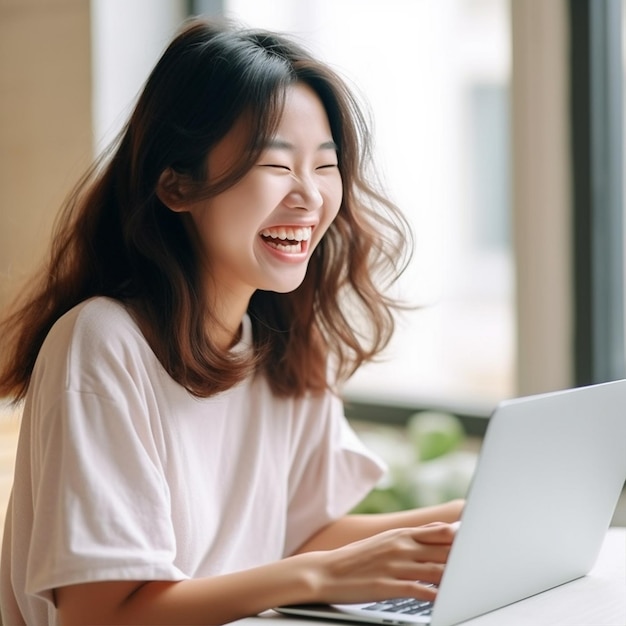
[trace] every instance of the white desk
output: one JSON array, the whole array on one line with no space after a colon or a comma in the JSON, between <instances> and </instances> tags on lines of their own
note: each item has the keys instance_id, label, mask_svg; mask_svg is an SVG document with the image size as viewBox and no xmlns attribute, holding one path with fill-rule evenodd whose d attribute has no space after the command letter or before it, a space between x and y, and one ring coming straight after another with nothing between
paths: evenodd
<instances>
[{"instance_id":1,"label":"white desk","mask_svg":"<svg viewBox=\"0 0 626 626\"><path fill-rule=\"evenodd\" d=\"M467 626L626 626L626 528L610 528L596 564L589 575L556 588L463 623ZM299 626L325 623L279 615L272 611L255 618L248 618L238 623L247 622L246 626ZM348 622L335 622L344 626Z\"/></svg>"}]
</instances>

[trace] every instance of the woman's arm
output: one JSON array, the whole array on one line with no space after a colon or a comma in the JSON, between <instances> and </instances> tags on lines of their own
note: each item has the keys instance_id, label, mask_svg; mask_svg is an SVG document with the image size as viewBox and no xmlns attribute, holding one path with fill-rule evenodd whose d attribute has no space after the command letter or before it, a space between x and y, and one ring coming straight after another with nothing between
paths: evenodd
<instances>
[{"instance_id":1,"label":"woman's arm","mask_svg":"<svg viewBox=\"0 0 626 626\"><path fill-rule=\"evenodd\" d=\"M221 576L175 582L167 581L122 581L86 583L57 588L55 594L61 624L68 626L81 624L222 624L284 604L310 602L347 602L374 601L394 597L412 597L432 600L436 594L434 590L418 582L439 583L454 535L454 529L449 524L433 524L425 527L393 529L333 550L307 552L261 567Z\"/></svg>"},{"instance_id":2,"label":"woman's arm","mask_svg":"<svg viewBox=\"0 0 626 626\"><path fill-rule=\"evenodd\" d=\"M331 523L319 531L298 548L297 553L319 550L327 550L339 547L374 535L390 529L416 527L436 522L442 522L451 523L459 520L464 504L464 500L459 499L439 505L417 509L383 514L348 515Z\"/></svg>"}]
</instances>

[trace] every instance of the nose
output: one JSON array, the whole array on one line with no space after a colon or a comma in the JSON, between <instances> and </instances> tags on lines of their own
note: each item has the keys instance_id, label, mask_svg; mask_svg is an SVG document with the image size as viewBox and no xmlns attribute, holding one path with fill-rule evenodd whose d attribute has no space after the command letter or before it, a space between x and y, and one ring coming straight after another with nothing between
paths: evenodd
<instances>
[{"instance_id":1,"label":"nose","mask_svg":"<svg viewBox=\"0 0 626 626\"><path fill-rule=\"evenodd\" d=\"M291 208L298 208L308 210L320 209L323 204L323 196L314 180L307 176L299 176L294 173L291 173L292 184L289 192L284 202Z\"/></svg>"}]
</instances>

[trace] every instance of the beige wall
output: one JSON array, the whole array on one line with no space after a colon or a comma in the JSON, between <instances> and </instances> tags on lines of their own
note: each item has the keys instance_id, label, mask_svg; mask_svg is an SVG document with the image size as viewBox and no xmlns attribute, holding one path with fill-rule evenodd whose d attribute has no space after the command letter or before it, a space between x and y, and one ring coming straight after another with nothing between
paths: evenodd
<instances>
[{"instance_id":1,"label":"beige wall","mask_svg":"<svg viewBox=\"0 0 626 626\"><path fill-rule=\"evenodd\" d=\"M88 0L0 0L0 306L6 304L9 292L32 271L46 248L54 218L63 199L85 168L92 155L90 29Z\"/></svg>"},{"instance_id":2,"label":"beige wall","mask_svg":"<svg viewBox=\"0 0 626 626\"><path fill-rule=\"evenodd\" d=\"M517 303L517 391L520 396L569 387L573 384L573 364L572 273L569 120L567 6L564 0L526 0L511 2L512 44L513 52L512 93L513 197Z\"/></svg>"}]
</instances>

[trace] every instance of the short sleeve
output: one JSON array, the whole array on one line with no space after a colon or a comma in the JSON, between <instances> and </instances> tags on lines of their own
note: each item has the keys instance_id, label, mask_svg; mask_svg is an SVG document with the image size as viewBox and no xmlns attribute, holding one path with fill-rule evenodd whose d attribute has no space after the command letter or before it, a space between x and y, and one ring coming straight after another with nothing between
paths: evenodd
<instances>
[{"instance_id":1,"label":"short sleeve","mask_svg":"<svg viewBox=\"0 0 626 626\"><path fill-rule=\"evenodd\" d=\"M367 495L380 479L385 469L381 460L365 448L345 418L341 400L333 394L329 393L312 401L305 415L298 416L299 422L296 426L297 442L293 455L289 491L289 503L285 555L291 554L317 531L332 521L346 514Z\"/></svg>"},{"instance_id":2,"label":"short sleeve","mask_svg":"<svg viewBox=\"0 0 626 626\"><path fill-rule=\"evenodd\" d=\"M24 432L30 439L30 471L33 525L26 571L26 592L50 601L52 589L63 585L104 580L179 580L188 577L175 566L176 542L171 520L171 502L162 467L159 433L142 380L141 366L116 345L105 340L92 341L88 333L74 332L68 349L54 334L43 354L33 384L33 401L25 416Z\"/></svg>"}]
</instances>

